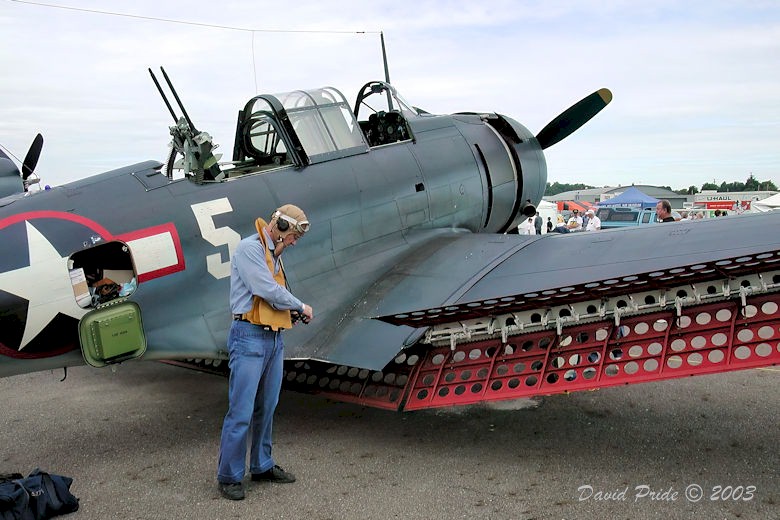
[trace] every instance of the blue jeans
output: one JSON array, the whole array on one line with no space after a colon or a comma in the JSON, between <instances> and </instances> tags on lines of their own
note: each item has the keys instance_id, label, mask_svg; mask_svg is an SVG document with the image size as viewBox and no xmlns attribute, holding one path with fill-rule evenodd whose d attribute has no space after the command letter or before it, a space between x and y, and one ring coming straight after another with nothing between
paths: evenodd
<instances>
[{"instance_id":1,"label":"blue jeans","mask_svg":"<svg viewBox=\"0 0 780 520\"><path fill-rule=\"evenodd\" d=\"M246 464L247 438L251 431L250 473L261 473L275 466L271 455L273 415L278 401L282 381L284 350L281 333L266 330L247 322L233 320L228 339L230 376L229 381L229 407L222 427L217 477L219 482L228 483L241 482L245 474Z\"/></svg>"}]
</instances>

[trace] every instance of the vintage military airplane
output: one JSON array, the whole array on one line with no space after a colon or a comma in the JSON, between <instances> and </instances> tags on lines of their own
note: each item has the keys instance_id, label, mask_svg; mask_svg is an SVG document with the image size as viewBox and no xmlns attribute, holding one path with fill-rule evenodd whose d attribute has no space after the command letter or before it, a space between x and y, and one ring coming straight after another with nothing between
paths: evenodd
<instances>
[{"instance_id":1,"label":"vintage military airplane","mask_svg":"<svg viewBox=\"0 0 780 520\"><path fill-rule=\"evenodd\" d=\"M778 310L780 234L760 231L779 228L780 213L570 235L521 236L508 234L542 197L547 179L543 150L570 135L611 101L611 93L603 88L570 107L535 136L512 118L496 113L431 114L409 105L388 82L374 81L361 88L353 108L335 88L255 96L239 113L231 163L218 164L209 134L197 131L174 90L182 118L162 94L174 120L172 149L167 164L151 160L47 190L28 191L23 175L13 179L11 193L0 201L0 376L81 364L103 367L136 358L162 360L217 371L225 369L230 255L241 237L253 233L255 219L288 202L306 209L312 229L285 257L291 291L315 307L315 320L286 332L285 383L291 388L384 408L409 410L572 391L775 364L780 361L780 314Z\"/></svg>"}]
</instances>

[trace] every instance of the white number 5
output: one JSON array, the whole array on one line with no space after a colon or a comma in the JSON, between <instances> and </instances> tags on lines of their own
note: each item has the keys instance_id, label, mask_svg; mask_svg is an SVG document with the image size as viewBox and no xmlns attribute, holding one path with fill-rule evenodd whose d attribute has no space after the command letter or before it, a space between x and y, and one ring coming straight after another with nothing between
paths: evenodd
<instances>
[{"instance_id":1,"label":"white number 5","mask_svg":"<svg viewBox=\"0 0 780 520\"><path fill-rule=\"evenodd\" d=\"M223 245L228 245L228 260L223 263L221 253L210 254L206 258L208 272L217 279L228 277L230 273L230 259L242 237L228 226L216 228L213 221L213 216L233 211L228 198L219 199L191 205L191 207L203 238L216 247Z\"/></svg>"}]
</instances>

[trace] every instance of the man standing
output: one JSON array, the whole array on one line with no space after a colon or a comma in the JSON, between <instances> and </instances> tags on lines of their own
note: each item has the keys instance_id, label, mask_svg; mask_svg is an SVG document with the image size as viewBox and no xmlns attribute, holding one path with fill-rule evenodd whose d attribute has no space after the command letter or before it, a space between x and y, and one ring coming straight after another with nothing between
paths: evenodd
<instances>
[{"instance_id":1,"label":"man standing","mask_svg":"<svg viewBox=\"0 0 780 520\"><path fill-rule=\"evenodd\" d=\"M585 231L595 231L601 229L601 223L600 218L596 216L594 211L591 209L586 212L588 219Z\"/></svg>"},{"instance_id":2,"label":"man standing","mask_svg":"<svg viewBox=\"0 0 780 520\"><path fill-rule=\"evenodd\" d=\"M310 227L303 210L288 203L274 212L268 224L260 217L255 222L257 233L242 240L237 247L231 262L230 303L233 319L228 338L230 376L229 381L229 406L222 428L217 476L219 491L226 499L241 500L245 496L242 481L245 475L247 443L251 431L250 471L252 480L285 483L295 482L295 477L275 464L271 455L273 415L278 401L282 379L284 352L281 331L292 327L291 310L298 312L305 323L313 318L312 307L303 303L288 291L280 256L287 247L294 246Z\"/></svg>"},{"instance_id":3,"label":"man standing","mask_svg":"<svg viewBox=\"0 0 780 520\"><path fill-rule=\"evenodd\" d=\"M671 213L671 203L665 199L661 200L657 203L656 210L657 216L660 222L674 222L675 220Z\"/></svg>"},{"instance_id":4,"label":"man standing","mask_svg":"<svg viewBox=\"0 0 780 520\"><path fill-rule=\"evenodd\" d=\"M542 219L541 215L537 211L534 216L534 222L535 234L537 235L541 235L542 233Z\"/></svg>"}]
</instances>

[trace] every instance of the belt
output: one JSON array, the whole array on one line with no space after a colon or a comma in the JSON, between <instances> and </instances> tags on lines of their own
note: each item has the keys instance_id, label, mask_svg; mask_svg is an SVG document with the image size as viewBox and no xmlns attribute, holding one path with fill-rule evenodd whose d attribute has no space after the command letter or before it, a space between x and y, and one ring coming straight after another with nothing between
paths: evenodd
<instances>
[{"instance_id":1,"label":"belt","mask_svg":"<svg viewBox=\"0 0 780 520\"><path fill-rule=\"evenodd\" d=\"M242 314L233 314L232 317L233 321L240 321L244 322L251 323L250 321L244 318ZM273 331L273 330L270 326L258 324L254 324L254 325L259 327L263 330L268 331Z\"/></svg>"}]
</instances>

